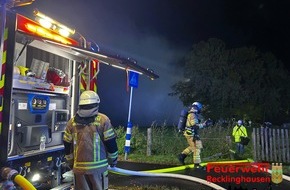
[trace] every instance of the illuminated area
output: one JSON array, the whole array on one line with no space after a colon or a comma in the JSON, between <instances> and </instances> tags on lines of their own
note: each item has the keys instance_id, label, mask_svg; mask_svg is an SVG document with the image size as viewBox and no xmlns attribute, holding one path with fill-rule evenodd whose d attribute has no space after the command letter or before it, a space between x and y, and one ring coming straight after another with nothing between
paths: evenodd
<instances>
[{"instance_id":1,"label":"illuminated area","mask_svg":"<svg viewBox=\"0 0 290 190\"><path fill-rule=\"evenodd\" d=\"M57 32L62 36L67 37L75 33L75 30L71 29L64 25L45 15L37 10L33 10L35 11L33 12L36 17L36 21L40 23L43 27L53 30Z\"/></svg>"},{"instance_id":2,"label":"illuminated area","mask_svg":"<svg viewBox=\"0 0 290 190\"><path fill-rule=\"evenodd\" d=\"M39 173L36 173L32 176L31 181L31 182L35 182L40 180L41 177Z\"/></svg>"},{"instance_id":3,"label":"illuminated area","mask_svg":"<svg viewBox=\"0 0 290 190\"><path fill-rule=\"evenodd\" d=\"M72 45L78 45L78 42L70 38L60 35L60 33L56 33L56 32L50 29L51 25L51 23L46 20L43 19L38 21L40 22L39 24L23 16L18 14L17 17L17 30L23 32L34 35L49 39L54 41L59 42L63 44ZM68 32L61 31L62 34L64 34Z\"/></svg>"},{"instance_id":4,"label":"illuminated area","mask_svg":"<svg viewBox=\"0 0 290 190\"><path fill-rule=\"evenodd\" d=\"M40 19L37 21L41 24L40 25L48 29L52 27L52 23L44 19Z\"/></svg>"},{"instance_id":5,"label":"illuminated area","mask_svg":"<svg viewBox=\"0 0 290 190\"><path fill-rule=\"evenodd\" d=\"M40 36L54 40L54 41L58 41L65 44L73 44L70 41L63 37L52 33L49 31L41 27L28 23L27 22L26 27L31 33L38 35L36 36Z\"/></svg>"}]
</instances>

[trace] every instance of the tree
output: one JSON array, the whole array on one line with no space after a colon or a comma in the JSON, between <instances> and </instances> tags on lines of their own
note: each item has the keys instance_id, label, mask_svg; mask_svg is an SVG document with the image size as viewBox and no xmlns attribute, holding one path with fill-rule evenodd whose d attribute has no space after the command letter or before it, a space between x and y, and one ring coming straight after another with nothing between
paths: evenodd
<instances>
[{"instance_id":1,"label":"tree","mask_svg":"<svg viewBox=\"0 0 290 190\"><path fill-rule=\"evenodd\" d=\"M186 107L195 101L201 101L205 106L205 112L206 116L216 119L223 118L229 118L233 116L241 118L246 116L251 119L256 121L277 120L279 115L289 109L289 100L286 106L282 104L281 98L290 98L285 92L289 92L282 81L289 81L288 73L283 68L283 63L277 60L273 54L269 53L261 53L254 47L247 47L227 49L225 43L221 40L212 38L207 41L203 41L194 45L191 51L184 59L184 80L175 83L172 87L173 91L170 95L177 95Z\"/></svg>"}]
</instances>

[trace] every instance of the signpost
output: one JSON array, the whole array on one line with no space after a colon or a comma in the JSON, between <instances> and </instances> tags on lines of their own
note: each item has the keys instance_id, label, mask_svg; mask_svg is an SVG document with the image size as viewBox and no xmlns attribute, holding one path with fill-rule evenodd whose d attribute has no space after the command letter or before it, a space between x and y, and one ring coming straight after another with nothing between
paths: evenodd
<instances>
[{"instance_id":1,"label":"signpost","mask_svg":"<svg viewBox=\"0 0 290 190\"><path fill-rule=\"evenodd\" d=\"M128 120L126 133L125 148L125 160L127 160L127 157L130 151L130 142L132 129L131 114L132 99L133 93L133 88L138 88L138 84L139 74L131 71L129 71L129 78L130 94L129 107L128 116Z\"/></svg>"}]
</instances>

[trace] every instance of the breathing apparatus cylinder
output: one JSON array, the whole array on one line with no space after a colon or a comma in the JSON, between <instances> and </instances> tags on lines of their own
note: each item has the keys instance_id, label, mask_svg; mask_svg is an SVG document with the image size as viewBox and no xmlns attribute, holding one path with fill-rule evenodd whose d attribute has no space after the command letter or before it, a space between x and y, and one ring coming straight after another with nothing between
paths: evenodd
<instances>
[{"instance_id":1,"label":"breathing apparatus cylinder","mask_svg":"<svg viewBox=\"0 0 290 190\"><path fill-rule=\"evenodd\" d=\"M188 110L187 109L183 109L180 114L178 125L178 130L180 131L184 131L185 129L186 123L188 112Z\"/></svg>"}]
</instances>

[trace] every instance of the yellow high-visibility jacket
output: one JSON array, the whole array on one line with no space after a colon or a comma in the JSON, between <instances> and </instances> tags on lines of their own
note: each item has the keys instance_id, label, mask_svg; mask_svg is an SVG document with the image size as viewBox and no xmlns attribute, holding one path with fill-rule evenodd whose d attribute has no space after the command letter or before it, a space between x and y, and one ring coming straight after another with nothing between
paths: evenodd
<instances>
[{"instance_id":1,"label":"yellow high-visibility jacket","mask_svg":"<svg viewBox=\"0 0 290 190\"><path fill-rule=\"evenodd\" d=\"M237 125L233 128L232 135L234 137L234 141L237 142L241 142L241 141L240 137L242 136L247 137L248 135L247 136L247 131L245 127L243 125L239 126Z\"/></svg>"}]
</instances>

